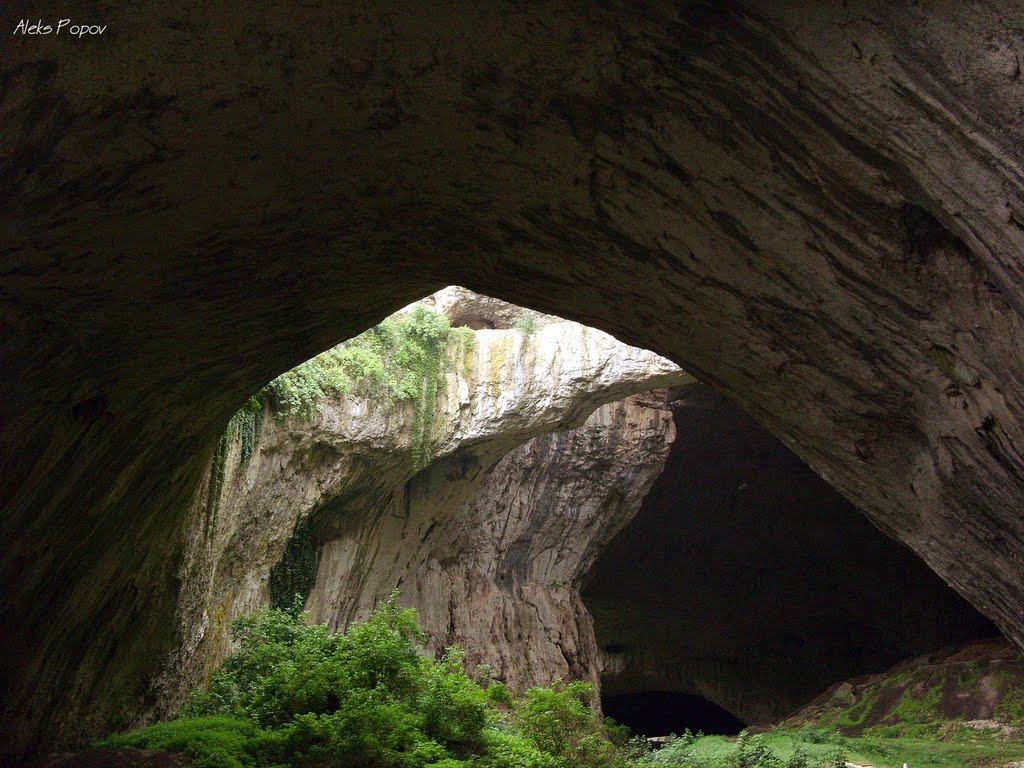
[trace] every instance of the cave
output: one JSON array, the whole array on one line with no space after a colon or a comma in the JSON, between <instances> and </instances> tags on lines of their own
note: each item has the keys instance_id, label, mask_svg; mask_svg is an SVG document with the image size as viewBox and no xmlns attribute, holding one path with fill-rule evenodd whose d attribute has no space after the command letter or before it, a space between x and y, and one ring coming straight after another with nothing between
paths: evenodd
<instances>
[{"instance_id":1,"label":"cave","mask_svg":"<svg viewBox=\"0 0 1024 768\"><path fill-rule=\"evenodd\" d=\"M731 713L702 696L671 691L652 691L638 693L604 694L601 700L604 713L637 734L647 735L651 737L677 735L687 730L712 735L733 735L743 730L746 724Z\"/></svg>"},{"instance_id":2,"label":"cave","mask_svg":"<svg viewBox=\"0 0 1024 768\"><path fill-rule=\"evenodd\" d=\"M3 756L80 746L102 732L157 717L171 687L167 664L196 640L182 629L201 601L185 586L211 462L231 419L266 382L450 283L584 323L668 358L754 418L878 528L985 615L1016 645L1024 644L1024 418L1024 385L1019 368L1024 340L1024 189L1018 48L1024 10L994 5L780 1L611 3L589 10L498 1L463 15L375 4L342 15L327 7L250 3L243 11L198 15L185 0L132 9L75 0L67 15L102 16L108 33L85 40L13 34L0 67L0 117L3 121L0 355L7 380L0 404L0 593ZM964 607L943 603L928 637L955 631ZM837 512L814 528L827 535L865 525ZM615 637L609 622L607 645L627 658L639 639ZM895 579L918 578L896 558L886 563ZM761 650L771 656L794 642L792 633ZM863 651L869 661L886 655L874 644ZM449 474L472 472L453 458Z\"/></svg>"},{"instance_id":3,"label":"cave","mask_svg":"<svg viewBox=\"0 0 1024 768\"><path fill-rule=\"evenodd\" d=\"M999 636L998 629L903 546L886 536L785 446L741 410L701 383L674 389L668 396L677 434L664 467L636 515L603 550L584 580L582 597L594 620L595 636L606 660L601 693L610 699L668 692L706 697L753 726L776 723L838 681L887 669L904 659Z\"/></svg>"}]
</instances>

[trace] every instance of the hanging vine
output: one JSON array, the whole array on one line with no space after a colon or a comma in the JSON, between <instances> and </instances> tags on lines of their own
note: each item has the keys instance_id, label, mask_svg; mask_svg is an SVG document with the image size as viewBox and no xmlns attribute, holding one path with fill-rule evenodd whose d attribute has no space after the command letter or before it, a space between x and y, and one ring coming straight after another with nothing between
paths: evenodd
<instances>
[{"instance_id":1,"label":"hanging vine","mask_svg":"<svg viewBox=\"0 0 1024 768\"><path fill-rule=\"evenodd\" d=\"M235 438L239 438L239 467L245 467L254 453L262 431L263 407L259 396L255 396L232 417L219 441L212 460L209 481L204 529L209 536L211 532L220 506L226 474L228 458Z\"/></svg>"},{"instance_id":2,"label":"hanging vine","mask_svg":"<svg viewBox=\"0 0 1024 768\"><path fill-rule=\"evenodd\" d=\"M269 578L269 585L272 607L287 610L297 602L304 604L315 583L320 554L320 547L312 532L312 527L308 519L298 523L287 543L281 559L271 570Z\"/></svg>"},{"instance_id":3,"label":"hanging vine","mask_svg":"<svg viewBox=\"0 0 1024 768\"><path fill-rule=\"evenodd\" d=\"M424 466L429 459L438 396L444 381L449 341L458 341L458 357L464 370L468 369L469 352L472 348L473 332L467 328L452 329L447 318L418 304L407 314L386 320L377 326L283 374L269 384L262 394L270 403L275 417L299 416L310 419L316 414L318 401L325 396L359 392L370 396L385 397L395 402L411 401L414 411L412 430L412 456L416 467Z\"/></svg>"}]
</instances>

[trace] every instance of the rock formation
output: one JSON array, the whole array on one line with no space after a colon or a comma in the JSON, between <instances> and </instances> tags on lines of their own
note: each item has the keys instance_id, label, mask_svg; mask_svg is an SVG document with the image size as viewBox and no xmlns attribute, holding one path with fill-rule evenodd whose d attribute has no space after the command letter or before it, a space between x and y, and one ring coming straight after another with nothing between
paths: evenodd
<instances>
[{"instance_id":1,"label":"rock formation","mask_svg":"<svg viewBox=\"0 0 1024 768\"><path fill-rule=\"evenodd\" d=\"M1021 692L1024 687L1024 658L1017 648L1000 639L945 648L901 662L885 672L865 675L837 682L808 704L785 720L784 725L791 727L807 725L838 728L843 734L858 735L876 729L899 735L920 734L924 729L942 730L944 738L950 739L955 732L987 731L1001 740L1019 741L1024 734L1024 711L1021 706Z\"/></svg>"},{"instance_id":2,"label":"rock formation","mask_svg":"<svg viewBox=\"0 0 1024 768\"><path fill-rule=\"evenodd\" d=\"M604 692L613 695L651 690L701 695L751 724L772 724L838 680L883 669L899 661L950 645L998 635L997 630L902 546L886 537L785 447L748 416L701 383L675 389L672 404L677 436L662 472L636 517L600 554L584 585L583 598L594 619L596 635L605 655Z\"/></svg>"},{"instance_id":3,"label":"rock formation","mask_svg":"<svg viewBox=\"0 0 1024 768\"><path fill-rule=\"evenodd\" d=\"M599 407L580 428L537 436L488 467L471 449L459 455L457 463L438 462L410 481L402 497L378 508L347 504L323 549L316 585L310 599L313 619L341 628L364 616L396 587L402 590L402 603L416 607L435 651L457 642L466 650L470 669L484 664L514 691L556 679L587 679L600 688L601 658L594 640L592 623L578 593L581 581L608 541L636 514L655 477L660 473L675 432L663 393L635 396Z\"/></svg>"},{"instance_id":4,"label":"rock formation","mask_svg":"<svg viewBox=\"0 0 1024 768\"><path fill-rule=\"evenodd\" d=\"M270 604L269 577L298 523L310 522L318 542L326 542L312 603L314 619L344 626L398 586L409 590L405 600L422 608L426 628L453 627L434 644L480 642L488 661L506 667L509 682L542 683L573 662L570 642L587 661L576 666L595 678L599 664L587 615L579 601L578 582L603 543L636 513L649 485L660 470L672 437L671 415L663 408L623 396L692 380L663 357L622 344L603 332L553 318L542 318L532 330L483 330L450 339L425 460L414 457L414 403L360 392L320 399L311 420L301 415L276 420L263 411L258 435L234 433L193 510L192 542L179 577L182 587L176 631L181 639L154 685L155 713L168 714L226 653L230 619ZM495 631L511 633L526 612L546 610L545 616L522 623L518 632L566 631L566 640L529 643L538 660L509 667L524 640L479 637L466 619L505 589L505 603L494 613ZM459 291L459 307L492 319L521 312L500 302ZM474 494L486 479L505 483L498 497ZM523 557L548 551L547 567L526 568ZM509 509L517 481L528 496ZM561 641L568 661L550 658ZM581 424L581 428L541 438L534 437ZM533 466L541 455L558 467ZM458 615L445 613L452 602L460 604ZM463 550L472 531L475 549ZM452 313L452 306L427 302Z\"/></svg>"},{"instance_id":5,"label":"rock formation","mask_svg":"<svg viewBox=\"0 0 1024 768\"><path fill-rule=\"evenodd\" d=\"M0 508L5 752L83 738L147 702L147 684L177 640L167 625L182 610L178 580L207 463L229 418L264 382L435 289L454 283L594 325L670 358L744 407L876 523L905 544L1020 644L1024 642L1024 441L1021 314L1024 309L1024 127L1019 56L1024 9L1007 3L739 0L728 5L658 0L591 7L499 1L459 14L380 1L340 14L334 7L256 2L201 15L185 0L134 7L69 0L60 13L88 20L101 13L110 32L93 40L11 35L0 68L2 267L0 349L6 384L0 403Z\"/></svg>"}]
</instances>

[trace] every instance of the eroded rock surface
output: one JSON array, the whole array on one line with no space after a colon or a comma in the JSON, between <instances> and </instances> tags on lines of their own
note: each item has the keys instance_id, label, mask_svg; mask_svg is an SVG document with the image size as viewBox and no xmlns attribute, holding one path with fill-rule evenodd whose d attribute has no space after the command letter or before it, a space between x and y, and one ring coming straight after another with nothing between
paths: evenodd
<instances>
[{"instance_id":1,"label":"eroded rock surface","mask_svg":"<svg viewBox=\"0 0 1024 768\"><path fill-rule=\"evenodd\" d=\"M157 713L168 714L226 653L228 625L234 617L269 604L268 578L298 522L310 520L320 541L328 540L314 601L313 619L342 626L423 567L438 580L411 584L408 598L424 611L424 626L437 631L453 622L467 634L466 617L493 609L495 623L510 632L524 614L532 614L531 634L549 619L552 633L579 620L585 627L578 642L592 670L598 669L592 636L574 586L602 543L636 512L672 441L669 412L631 400L613 403L626 395L692 380L672 363L652 353L624 345L605 333L555 318L534 330L481 330L449 341L443 386L438 392L425 468L414 454L414 403L359 393L323 399L311 420L298 416L277 420L266 413L255 445L244 448L241 434L234 437L215 486L220 492L212 502L209 488L193 509L192 543L182 571L177 632L182 639L155 683ZM500 606L471 600L466 579L477 579L477 590L526 566L496 563L499 554L523 544L567 560L521 582ZM459 510L485 480L505 482L506 493L526 471L550 493L517 518L512 509ZM558 468L543 467L548 452L566 462L574 449L584 464L559 492ZM537 669L523 663L508 673L511 680L547 681L540 673L554 663L544 660ZM529 449L535 436L581 424L585 427ZM504 646L492 639L482 647L496 658L512 659L512 639ZM515 311L487 297L472 297L475 309ZM478 559L455 568L472 532ZM560 504L570 504L587 522L568 526ZM445 579L463 584L463 591L440 588ZM507 539L494 531L504 513ZM443 645L459 639L441 632L437 641ZM496 582L487 589L488 600L503 589ZM596 472L602 461L614 465L606 475ZM589 482L593 498L578 498ZM464 634L464 644L486 639ZM535 643L539 653L551 655L544 643ZM621 458L612 458L618 445L625 451ZM546 535L531 538L542 525Z\"/></svg>"},{"instance_id":2,"label":"eroded rock surface","mask_svg":"<svg viewBox=\"0 0 1024 768\"><path fill-rule=\"evenodd\" d=\"M595 644L590 616L579 597L580 582L609 540L634 516L663 465L675 432L663 392L635 396L599 407L580 428L537 436L490 466L470 449L460 454L458 464L436 463L409 482L402 497L371 509L352 504L338 512L336 525L323 549L316 586L309 600L313 619L340 628L367 615L375 604L397 587L402 591L401 603L416 607L435 651L457 642L466 650L469 668L485 664L514 691L556 679L586 679L600 687L601 657Z\"/></svg>"},{"instance_id":3,"label":"eroded rock surface","mask_svg":"<svg viewBox=\"0 0 1024 768\"><path fill-rule=\"evenodd\" d=\"M1019 741L1024 732L1024 716L1020 704L1020 692L1024 684L1024 658L1016 647L1001 639L945 648L901 662L884 672L864 675L836 683L784 721L784 725L791 727L810 725L834 727L849 735L858 735L875 726L888 726L909 732L930 726L938 730L941 724L944 738L952 738L958 729L961 734L979 730L998 740Z\"/></svg>"},{"instance_id":4,"label":"eroded rock surface","mask_svg":"<svg viewBox=\"0 0 1024 768\"><path fill-rule=\"evenodd\" d=\"M1006 3L739 0L727 5L658 1L590 7L498 1L454 14L383 1L354 8L251 2L200 14L185 0L134 7L67 0L60 13L85 20L100 14L111 31L95 40L9 36L0 72L3 315L0 353L7 385L0 403L1 562L5 741L16 751L47 739L74 740L113 724L126 708L152 705L147 682L178 640L170 630L203 471L228 419L264 382L431 291L453 282L602 328L669 357L742 405L879 525L901 540L1020 644L1024 641L1024 442L1021 310L1024 305L1024 130L1019 59L1024 8ZM6 28L37 10L22 2L4 6Z\"/></svg>"}]
</instances>

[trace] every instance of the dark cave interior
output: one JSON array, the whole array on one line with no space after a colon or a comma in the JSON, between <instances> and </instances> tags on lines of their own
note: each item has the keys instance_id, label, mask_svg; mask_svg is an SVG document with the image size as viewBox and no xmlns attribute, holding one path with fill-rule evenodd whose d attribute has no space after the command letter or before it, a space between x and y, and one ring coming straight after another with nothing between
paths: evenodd
<instances>
[{"instance_id":1,"label":"dark cave interior","mask_svg":"<svg viewBox=\"0 0 1024 768\"><path fill-rule=\"evenodd\" d=\"M672 734L680 734L687 729L694 733L701 732L708 735L735 734L742 730L746 724L728 711L701 696L671 691L646 691L642 692L602 696L602 707L605 715L630 728L632 733L648 736L666 736Z\"/></svg>"},{"instance_id":2,"label":"dark cave interior","mask_svg":"<svg viewBox=\"0 0 1024 768\"><path fill-rule=\"evenodd\" d=\"M701 693L725 706L751 724L766 724L782 718L835 683L857 675L881 672L902 660L945 647L998 636L999 630L903 546L886 536L776 438L707 386L695 383L670 394L677 435L665 467L635 519L605 548L590 572L582 596L594 618L596 638L606 657L601 687L609 702L621 695L657 692ZM625 699L614 706L621 713L628 706Z\"/></svg>"}]
</instances>

